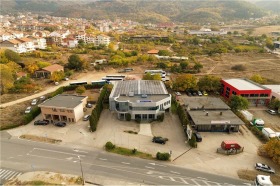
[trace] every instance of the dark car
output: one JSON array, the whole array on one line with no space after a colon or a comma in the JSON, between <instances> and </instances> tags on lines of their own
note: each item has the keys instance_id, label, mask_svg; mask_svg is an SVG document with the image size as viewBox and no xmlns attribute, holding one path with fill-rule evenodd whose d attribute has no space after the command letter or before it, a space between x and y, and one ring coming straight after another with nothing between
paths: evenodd
<instances>
[{"instance_id":1,"label":"dark car","mask_svg":"<svg viewBox=\"0 0 280 186\"><path fill-rule=\"evenodd\" d=\"M197 96L197 94L194 90L192 93L193 96Z\"/></svg>"},{"instance_id":2,"label":"dark car","mask_svg":"<svg viewBox=\"0 0 280 186\"><path fill-rule=\"evenodd\" d=\"M201 142L202 140L202 139L201 135L197 132L196 132L194 133L193 133L195 137L197 142Z\"/></svg>"},{"instance_id":3,"label":"dark car","mask_svg":"<svg viewBox=\"0 0 280 186\"><path fill-rule=\"evenodd\" d=\"M269 166L265 164L260 163L256 163L255 165L255 169L261 171L267 172L270 173L275 174L275 170Z\"/></svg>"},{"instance_id":4,"label":"dark car","mask_svg":"<svg viewBox=\"0 0 280 186\"><path fill-rule=\"evenodd\" d=\"M66 125L66 123L61 121L57 121L59 122L55 122L54 125L58 127L65 127Z\"/></svg>"},{"instance_id":5,"label":"dark car","mask_svg":"<svg viewBox=\"0 0 280 186\"><path fill-rule=\"evenodd\" d=\"M34 125L48 125L49 124L49 120L36 120L34 123Z\"/></svg>"},{"instance_id":6,"label":"dark car","mask_svg":"<svg viewBox=\"0 0 280 186\"><path fill-rule=\"evenodd\" d=\"M165 144L167 140L165 138L159 137L153 137L152 142L156 143Z\"/></svg>"}]
</instances>

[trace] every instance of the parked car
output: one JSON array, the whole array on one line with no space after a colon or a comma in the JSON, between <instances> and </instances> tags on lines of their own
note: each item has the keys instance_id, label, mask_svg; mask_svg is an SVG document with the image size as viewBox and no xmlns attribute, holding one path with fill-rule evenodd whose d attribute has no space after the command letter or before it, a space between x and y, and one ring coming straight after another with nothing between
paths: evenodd
<instances>
[{"instance_id":1,"label":"parked car","mask_svg":"<svg viewBox=\"0 0 280 186\"><path fill-rule=\"evenodd\" d=\"M67 77L65 77L64 80L67 81L70 79Z\"/></svg>"},{"instance_id":2,"label":"parked car","mask_svg":"<svg viewBox=\"0 0 280 186\"><path fill-rule=\"evenodd\" d=\"M54 122L54 125L58 127L65 127L66 125L66 123L61 121L57 121L59 122Z\"/></svg>"},{"instance_id":3,"label":"parked car","mask_svg":"<svg viewBox=\"0 0 280 186\"><path fill-rule=\"evenodd\" d=\"M31 103L31 105L36 105L38 101L37 99L33 99Z\"/></svg>"},{"instance_id":4,"label":"parked car","mask_svg":"<svg viewBox=\"0 0 280 186\"><path fill-rule=\"evenodd\" d=\"M153 137L152 142L156 143L165 144L167 140L167 139L160 137Z\"/></svg>"},{"instance_id":5,"label":"parked car","mask_svg":"<svg viewBox=\"0 0 280 186\"><path fill-rule=\"evenodd\" d=\"M205 91L202 92L204 96L208 96L208 93Z\"/></svg>"},{"instance_id":6,"label":"parked car","mask_svg":"<svg viewBox=\"0 0 280 186\"><path fill-rule=\"evenodd\" d=\"M266 112L272 115L276 115L276 111L269 109L270 110L266 110Z\"/></svg>"},{"instance_id":7,"label":"parked car","mask_svg":"<svg viewBox=\"0 0 280 186\"><path fill-rule=\"evenodd\" d=\"M201 91L197 91L198 96L202 96L203 95Z\"/></svg>"},{"instance_id":8,"label":"parked car","mask_svg":"<svg viewBox=\"0 0 280 186\"><path fill-rule=\"evenodd\" d=\"M26 114L30 113L32 109L30 105L29 107L26 108L25 113Z\"/></svg>"},{"instance_id":9,"label":"parked car","mask_svg":"<svg viewBox=\"0 0 280 186\"><path fill-rule=\"evenodd\" d=\"M88 108L92 108L92 104L91 103L87 103L86 106Z\"/></svg>"},{"instance_id":10,"label":"parked car","mask_svg":"<svg viewBox=\"0 0 280 186\"><path fill-rule=\"evenodd\" d=\"M86 115L83 117L83 121L88 121L90 117L90 115Z\"/></svg>"},{"instance_id":11,"label":"parked car","mask_svg":"<svg viewBox=\"0 0 280 186\"><path fill-rule=\"evenodd\" d=\"M269 166L265 164L260 163L256 163L255 165L255 169L261 171L267 172L273 174L275 174L275 170Z\"/></svg>"},{"instance_id":12,"label":"parked car","mask_svg":"<svg viewBox=\"0 0 280 186\"><path fill-rule=\"evenodd\" d=\"M192 93L193 96L197 96L197 94L194 90Z\"/></svg>"},{"instance_id":13,"label":"parked car","mask_svg":"<svg viewBox=\"0 0 280 186\"><path fill-rule=\"evenodd\" d=\"M49 120L36 120L34 123L34 125L48 125L49 124Z\"/></svg>"},{"instance_id":14,"label":"parked car","mask_svg":"<svg viewBox=\"0 0 280 186\"><path fill-rule=\"evenodd\" d=\"M40 99L42 101L43 101L47 98L45 96L41 96Z\"/></svg>"},{"instance_id":15,"label":"parked car","mask_svg":"<svg viewBox=\"0 0 280 186\"><path fill-rule=\"evenodd\" d=\"M195 137L197 142L201 142L202 141L202 137L201 136L198 132L195 132L193 133Z\"/></svg>"},{"instance_id":16,"label":"parked car","mask_svg":"<svg viewBox=\"0 0 280 186\"><path fill-rule=\"evenodd\" d=\"M59 86L59 82L55 82L56 87L58 84Z\"/></svg>"},{"instance_id":17,"label":"parked car","mask_svg":"<svg viewBox=\"0 0 280 186\"><path fill-rule=\"evenodd\" d=\"M178 96L181 96L181 93L180 92L176 92L174 93Z\"/></svg>"}]
</instances>

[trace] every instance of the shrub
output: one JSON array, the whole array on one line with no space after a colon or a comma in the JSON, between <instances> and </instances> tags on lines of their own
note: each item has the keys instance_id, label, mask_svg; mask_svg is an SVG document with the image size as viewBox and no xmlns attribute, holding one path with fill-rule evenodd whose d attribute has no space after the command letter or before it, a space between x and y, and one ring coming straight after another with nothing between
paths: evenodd
<instances>
[{"instance_id":1,"label":"shrub","mask_svg":"<svg viewBox=\"0 0 280 186\"><path fill-rule=\"evenodd\" d=\"M132 151L132 154L136 154L137 150L135 147Z\"/></svg>"},{"instance_id":2,"label":"shrub","mask_svg":"<svg viewBox=\"0 0 280 186\"><path fill-rule=\"evenodd\" d=\"M131 119L131 115L132 114L128 113L126 114L125 115L126 121L130 121Z\"/></svg>"},{"instance_id":3,"label":"shrub","mask_svg":"<svg viewBox=\"0 0 280 186\"><path fill-rule=\"evenodd\" d=\"M24 121L23 119L24 123L22 124L28 124L30 122L41 113L41 112L40 108L36 106L36 107L33 108L30 113L29 113L24 116Z\"/></svg>"},{"instance_id":4,"label":"shrub","mask_svg":"<svg viewBox=\"0 0 280 186\"><path fill-rule=\"evenodd\" d=\"M165 153L157 152L156 157L159 161L160 160L166 161L169 160L170 156L170 154L169 153Z\"/></svg>"},{"instance_id":5,"label":"shrub","mask_svg":"<svg viewBox=\"0 0 280 186\"><path fill-rule=\"evenodd\" d=\"M105 146L106 150L111 150L115 148L115 145L111 142L110 141L106 143Z\"/></svg>"},{"instance_id":6,"label":"shrub","mask_svg":"<svg viewBox=\"0 0 280 186\"><path fill-rule=\"evenodd\" d=\"M192 134L192 136L190 140L189 141L189 145L194 148L197 148L196 136L195 138L194 134Z\"/></svg>"},{"instance_id":7,"label":"shrub","mask_svg":"<svg viewBox=\"0 0 280 186\"><path fill-rule=\"evenodd\" d=\"M231 67L232 70L241 71L247 70L245 69L247 68L243 65L241 64L239 65L235 65Z\"/></svg>"},{"instance_id":8,"label":"shrub","mask_svg":"<svg viewBox=\"0 0 280 186\"><path fill-rule=\"evenodd\" d=\"M164 114L159 115L157 117L157 121L158 121L162 122L164 119Z\"/></svg>"}]
</instances>

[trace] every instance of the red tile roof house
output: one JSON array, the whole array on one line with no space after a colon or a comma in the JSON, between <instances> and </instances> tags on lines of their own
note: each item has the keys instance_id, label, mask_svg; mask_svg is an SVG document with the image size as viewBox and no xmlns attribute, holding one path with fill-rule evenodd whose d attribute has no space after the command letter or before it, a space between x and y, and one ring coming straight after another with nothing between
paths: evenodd
<instances>
[{"instance_id":1,"label":"red tile roof house","mask_svg":"<svg viewBox=\"0 0 280 186\"><path fill-rule=\"evenodd\" d=\"M23 72L18 72L16 73L17 77L17 81L18 80L23 77L27 77L27 73Z\"/></svg>"},{"instance_id":2,"label":"red tile roof house","mask_svg":"<svg viewBox=\"0 0 280 186\"><path fill-rule=\"evenodd\" d=\"M158 54L159 50L154 50L156 49L152 50L151 50L147 52L147 53L151 55L155 55Z\"/></svg>"},{"instance_id":3,"label":"red tile roof house","mask_svg":"<svg viewBox=\"0 0 280 186\"><path fill-rule=\"evenodd\" d=\"M64 67L60 65L56 64L52 65L51 65L36 71L35 72L35 77L38 78L50 78L53 73L53 72L60 71L64 71Z\"/></svg>"}]
</instances>

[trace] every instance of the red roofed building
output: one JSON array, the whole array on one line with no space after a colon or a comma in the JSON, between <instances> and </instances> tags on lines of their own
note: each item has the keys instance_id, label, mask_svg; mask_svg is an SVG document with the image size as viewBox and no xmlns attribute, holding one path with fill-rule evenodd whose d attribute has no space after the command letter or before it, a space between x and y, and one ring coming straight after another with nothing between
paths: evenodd
<instances>
[{"instance_id":1,"label":"red roofed building","mask_svg":"<svg viewBox=\"0 0 280 186\"><path fill-rule=\"evenodd\" d=\"M154 49L147 52L147 53L151 55L157 55L159 51L160 50L156 50Z\"/></svg>"},{"instance_id":2,"label":"red roofed building","mask_svg":"<svg viewBox=\"0 0 280 186\"><path fill-rule=\"evenodd\" d=\"M52 65L51 65L36 71L35 73L35 77L38 78L50 78L53 73L59 71L64 71L64 67L60 65L56 64Z\"/></svg>"}]
</instances>

